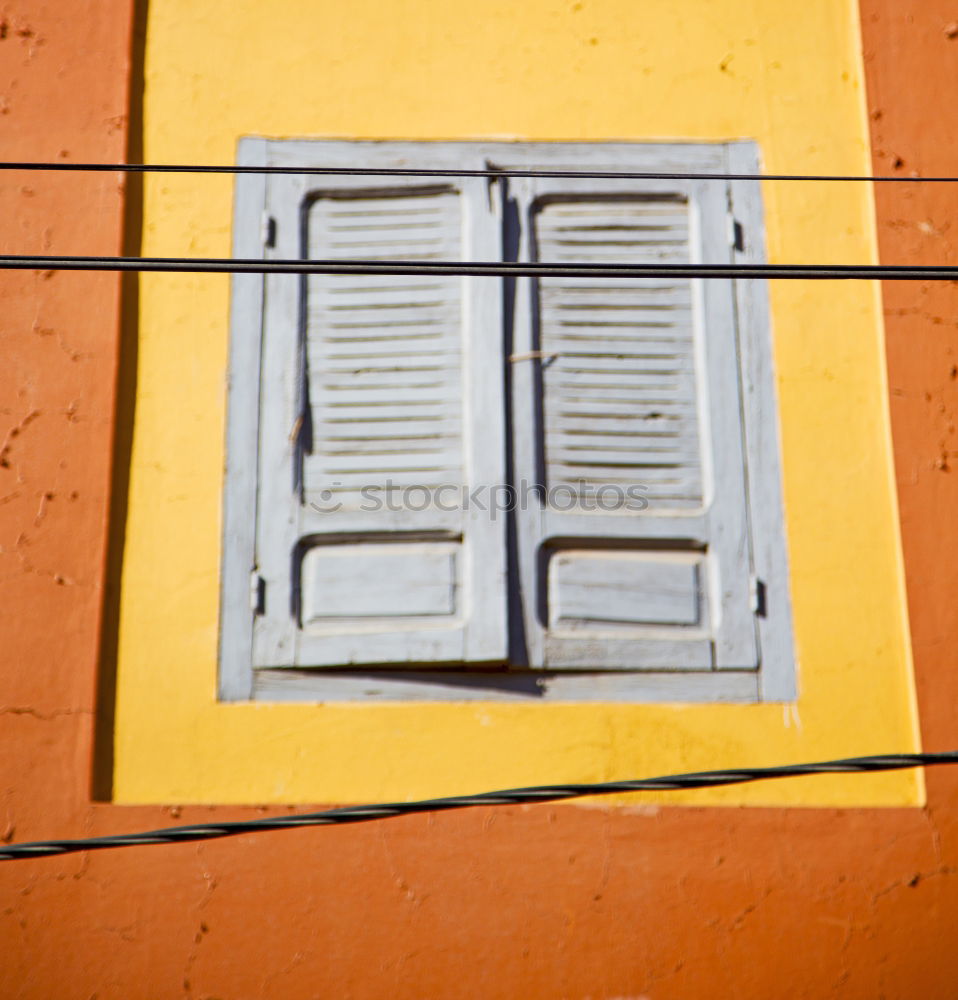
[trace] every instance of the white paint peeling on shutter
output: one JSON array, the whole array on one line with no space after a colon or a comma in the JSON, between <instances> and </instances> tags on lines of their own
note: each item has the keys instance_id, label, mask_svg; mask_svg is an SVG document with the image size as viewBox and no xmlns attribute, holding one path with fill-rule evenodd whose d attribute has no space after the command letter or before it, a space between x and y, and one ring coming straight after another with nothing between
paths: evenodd
<instances>
[{"instance_id":1,"label":"white paint peeling on shutter","mask_svg":"<svg viewBox=\"0 0 958 1000\"><path fill-rule=\"evenodd\" d=\"M577 281L550 278L539 281L540 347L548 362L542 367L547 484L570 488L580 501L608 487L607 493L640 485L652 511L699 508L703 501L691 281L679 279ZM545 203L536 216L537 257L556 262L649 264L689 262L689 214L686 199L646 197L627 201L567 200Z\"/></svg>"}]
</instances>

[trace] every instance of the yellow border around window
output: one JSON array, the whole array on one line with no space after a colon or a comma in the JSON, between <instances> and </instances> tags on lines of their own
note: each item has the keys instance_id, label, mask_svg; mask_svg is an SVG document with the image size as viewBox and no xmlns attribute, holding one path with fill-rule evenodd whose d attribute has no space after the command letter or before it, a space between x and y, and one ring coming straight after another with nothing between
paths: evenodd
<instances>
[{"instance_id":1,"label":"yellow border around window","mask_svg":"<svg viewBox=\"0 0 958 1000\"><path fill-rule=\"evenodd\" d=\"M117 802L338 802L417 797L553 781L590 781L738 765L761 765L874 752L917 750L918 739L891 454L880 300L877 286L860 283L773 283L771 290L794 621L799 660L799 698L793 705L218 704L215 696L229 280L224 276L150 275L141 279L138 388L121 602L114 787ZM248 0L152 0L147 31L144 142L147 162L232 163L240 135L356 138L582 140L758 140L768 172L867 174L870 164L856 3L812 0L800 9L772 0L673 0L491 1L482 5L419 0L384 6L379 0L287 0L280 13ZM770 262L865 263L877 260L871 192L864 184L763 184ZM229 177L156 175L146 180L143 254L228 256L233 188ZM826 806L919 805L925 794L918 772L809 778L707 791L624 798L619 801Z\"/></svg>"}]
</instances>

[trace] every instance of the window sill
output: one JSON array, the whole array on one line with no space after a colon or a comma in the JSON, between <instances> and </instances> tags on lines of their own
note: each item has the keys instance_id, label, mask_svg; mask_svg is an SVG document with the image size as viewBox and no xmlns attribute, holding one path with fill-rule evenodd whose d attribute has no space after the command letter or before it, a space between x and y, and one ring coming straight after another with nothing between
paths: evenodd
<instances>
[{"instance_id":1,"label":"window sill","mask_svg":"<svg viewBox=\"0 0 958 1000\"><path fill-rule=\"evenodd\" d=\"M252 700L270 702L504 702L526 704L569 702L663 703L670 702L709 703L753 703L761 700L760 677L757 671L665 672L590 672L498 671L477 672L441 671L314 671L290 669L267 669L254 671Z\"/></svg>"}]
</instances>

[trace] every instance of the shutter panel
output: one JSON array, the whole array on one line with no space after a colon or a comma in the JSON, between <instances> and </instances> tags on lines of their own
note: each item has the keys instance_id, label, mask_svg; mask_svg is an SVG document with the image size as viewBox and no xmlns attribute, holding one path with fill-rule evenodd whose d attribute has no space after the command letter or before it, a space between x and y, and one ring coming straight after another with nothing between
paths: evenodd
<instances>
[{"instance_id":1,"label":"shutter panel","mask_svg":"<svg viewBox=\"0 0 958 1000\"><path fill-rule=\"evenodd\" d=\"M670 279L543 279L529 283L529 298L517 328L516 358L533 357L513 363L517 413L526 394L536 402L532 422L517 426L516 460L526 475L539 484L539 503L523 514L521 566L525 592L535 595L534 613L526 616L530 664L548 669L757 669L758 657L749 590L749 551L735 317L729 283ZM676 263L728 260L723 188L697 183L618 182L599 193L586 182L526 181L520 192L530 259L559 263Z\"/></svg>"},{"instance_id":2,"label":"shutter panel","mask_svg":"<svg viewBox=\"0 0 958 1000\"><path fill-rule=\"evenodd\" d=\"M311 274L307 278L268 277L261 410L261 472L257 527L257 555L265 585L265 610L253 626L255 667L320 667L496 662L506 657L503 525L462 509L461 493L502 481L503 469L500 309L495 298L478 296L464 278ZM311 191L301 179L278 177L269 182L270 211L278 220L277 257L343 260L456 260L495 255L498 234L494 215L480 185L358 187L346 177Z\"/></svg>"}]
</instances>

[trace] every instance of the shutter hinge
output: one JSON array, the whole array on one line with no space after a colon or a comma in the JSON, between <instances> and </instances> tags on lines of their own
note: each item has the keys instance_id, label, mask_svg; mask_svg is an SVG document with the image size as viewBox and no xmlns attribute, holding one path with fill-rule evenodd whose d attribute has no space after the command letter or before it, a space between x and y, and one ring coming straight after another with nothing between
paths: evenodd
<instances>
[{"instance_id":1,"label":"shutter hinge","mask_svg":"<svg viewBox=\"0 0 958 1000\"><path fill-rule=\"evenodd\" d=\"M493 173L486 175L486 186L488 206L490 211L495 211L495 203L494 188L503 178ZM500 169L497 165L487 159L485 162L485 169L489 171L495 171Z\"/></svg>"},{"instance_id":2,"label":"shutter hinge","mask_svg":"<svg viewBox=\"0 0 958 1000\"><path fill-rule=\"evenodd\" d=\"M745 242L744 227L732 215L728 215L728 236L730 245L732 249L738 252L744 252L745 248Z\"/></svg>"},{"instance_id":3,"label":"shutter hinge","mask_svg":"<svg viewBox=\"0 0 958 1000\"><path fill-rule=\"evenodd\" d=\"M251 574L250 579L250 606L255 616L265 614L265 581L255 569Z\"/></svg>"},{"instance_id":4,"label":"shutter hinge","mask_svg":"<svg viewBox=\"0 0 958 1000\"><path fill-rule=\"evenodd\" d=\"M277 228L276 218L265 212L264 211L261 221L261 239L264 246L268 248L272 248L276 246Z\"/></svg>"},{"instance_id":5,"label":"shutter hinge","mask_svg":"<svg viewBox=\"0 0 958 1000\"><path fill-rule=\"evenodd\" d=\"M760 617L766 617L767 613L767 590L765 582L753 574L750 578L750 586L749 584L751 610L756 615Z\"/></svg>"}]
</instances>

